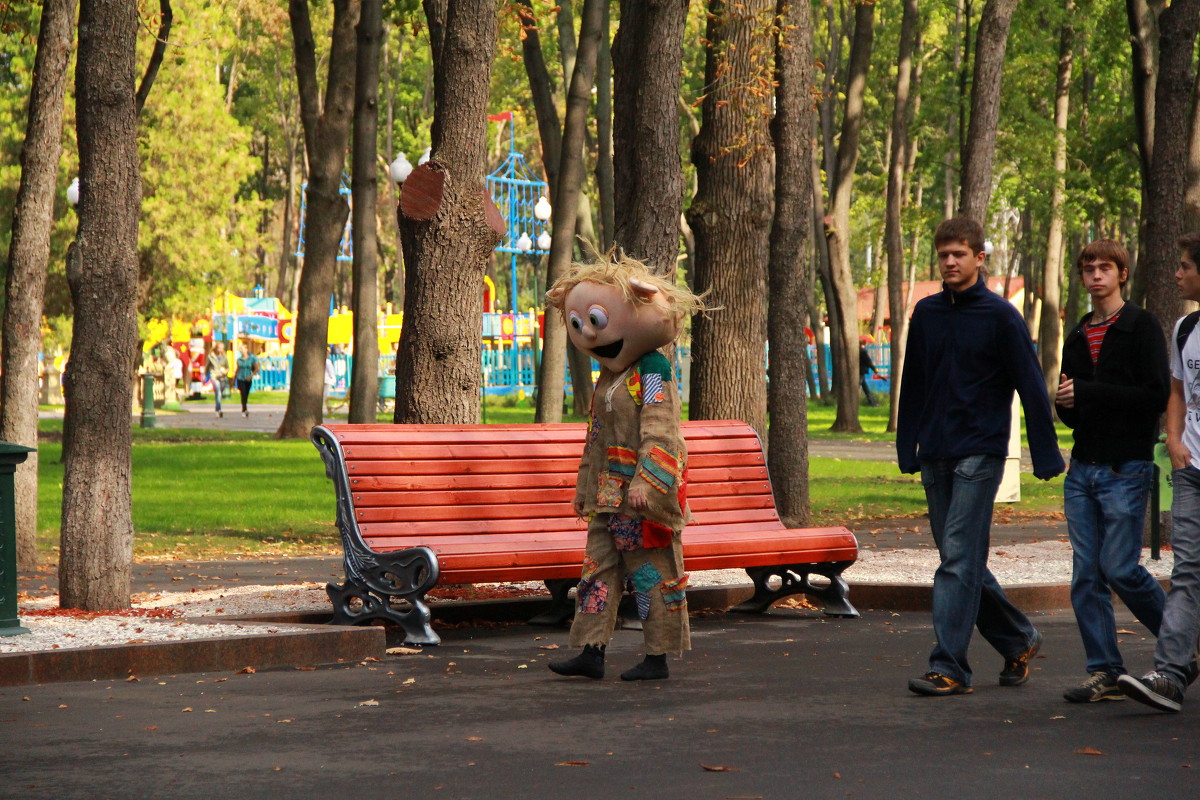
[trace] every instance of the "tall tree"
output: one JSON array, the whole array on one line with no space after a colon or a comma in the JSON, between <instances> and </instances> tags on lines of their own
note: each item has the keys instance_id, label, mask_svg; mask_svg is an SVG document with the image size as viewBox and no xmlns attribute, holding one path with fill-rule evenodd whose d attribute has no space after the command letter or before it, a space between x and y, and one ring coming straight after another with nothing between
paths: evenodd
<instances>
[{"instance_id":1,"label":"tall tree","mask_svg":"<svg viewBox=\"0 0 1200 800\"><path fill-rule=\"evenodd\" d=\"M811 6L806 0L779 0L776 6L776 27L774 60L775 114L770 124L775 156L774 192L775 205L769 240L767 328L770 347L768 409L770 417L767 458L776 504L785 525L804 526L811 522L808 485L807 390L809 367L803 333L808 321L809 274L804 257L812 228L810 217L813 194L811 182L813 108L810 93L812 78L812 31Z\"/></svg>"},{"instance_id":2,"label":"tall tree","mask_svg":"<svg viewBox=\"0 0 1200 800\"><path fill-rule=\"evenodd\" d=\"M687 0L620 0L620 24L612 46L614 73L614 243L664 274L673 274L679 249L679 225L683 202L683 176L679 152L677 104L680 90L683 37L687 12Z\"/></svg>"},{"instance_id":3,"label":"tall tree","mask_svg":"<svg viewBox=\"0 0 1200 800\"><path fill-rule=\"evenodd\" d=\"M350 391L349 422L362 424L375 422L378 386L378 242L376 221L378 189L377 153L379 66L382 44L382 0L363 0L356 33L357 41L356 53L352 179L353 288L352 295L354 354Z\"/></svg>"},{"instance_id":4,"label":"tall tree","mask_svg":"<svg viewBox=\"0 0 1200 800\"><path fill-rule=\"evenodd\" d=\"M858 162L865 93L873 42L875 4L863 0L855 4L853 37L850 50L845 103L833 174L831 178L831 209L825 233L829 248L833 296L838 308L838 325L834 333L841 341L833 348L837 410L832 430L850 432L862 431L858 416L858 333L857 296L850 261L850 212L854 177Z\"/></svg>"},{"instance_id":5,"label":"tall tree","mask_svg":"<svg viewBox=\"0 0 1200 800\"><path fill-rule=\"evenodd\" d=\"M692 161L697 171L698 190L686 217L695 237L694 285L697 291L709 293L722 312L696 318L693 324L693 353L689 415L694 419L743 419L763 435L766 431L766 385L765 376L766 310L764 303L772 212L772 151L769 128L773 76L771 72L773 40L769 34L774 10L773 0L751 0L728 4L723 0L709 0L706 36L707 49L701 131L692 142Z\"/></svg>"},{"instance_id":6,"label":"tall tree","mask_svg":"<svg viewBox=\"0 0 1200 800\"><path fill-rule=\"evenodd\" d=\"M1073 19L1075 8L1074 0L1065 0L1065 15L1060 28L1059 49L1054 108L1054 179L1050 202L1050 219L1047 235L1046 259L1043 272L1042 297L1042 309L1039 328L1038 349L1047 390L1052 395L1058 384L1062 344L1062 290L1064 255L1064 211L1066 188L1067 138L1074 43Z\"/></svg>"},{"instance_id":7,"label":"tall tree","mask_svg":"<svg viewBox=\"0 0 1200 800\"><path fill-rule=\"evenodd\" d=\"M68 257L67 274L75 311L71 357L65 373L64 466L59 577L61 606L94 610L128 607L133 539L131 495L131 436L130 415L138 336L136 312L138 219L141 185L137 146L137 113L135 75L138 16L135 0L83 0L80 5L76 100L80 171L79 227Z\"/></svg>"},{"instance_id":8,"label":"tall tree","mask_svg":"<svg viewBox=\"0 0 1200 800\"><path fill-rule=\"evenodd\" d=\"M1189 164L1191 108L1195 83L1194 62L1195 41L1200 25L1200 0L1176 0L1163 11L1159 20L1159 67L1155 91L1154 137L1151 164L1146 195L1149 208L1145 216L1146 262L1140 266L1145 308L1155 314L1167 332L1182 310L1182 302L1173 279L1179 253L1175 241L1183 233L1186 216L1185 195Z\"/></svg>"},{"instance_id":9,"label":"tall tree","mask_svg":"<svg viewBox=\"0 0 1200 800\"><path fill-rule=\"evenodd\" d=\"M480 359L482 327L480 291L486 263L505 228L484 187L488 89L497 37L496 0L426 0L425 7L433 56L435 104L431 159L408 176L401 196L400 221L406 266L405 319L397 360L396 422L476 422L479 414Z\"/></svg>"},{"instance_id":10,"label":"tall tree","mask_svg":"<svg viewBox=\"0 0 1200 800\"><path fill-rule=\"evenodd\" d=\"M987 0L977 29L976 50L971 93L971 115L963 151L959 214L972 218L985 225L988 205L990 200L997 128L999 115L1004 62L1012 16L1018 0Z\"/></svg>"},{"instance_id":11,"label":"tall tree","mask_svg":"<svg viewBox=\"0 0 1200 800\"><path fill-rule=\"evenodd\" d=\"M578 211L585 171L583 152L592 87L594 82L605 0L585 0L582 12L581 28L570 81L559 153L558 186L552 212L552 240L548 261L546 287L550 287L566 269L572 257ZM545 319L545 335L538 384L539 388L535 420L539 422L561 422L564 393L563 378L568 341L564 324L559 314L546 314Z\"/></svg>"},{"instance_id":12,"label":"tall tree","mask_svg":"<svg viewBox=\"0 0 1200 800\"><path fill-rule=\"evenodd\" d=\"M904 0L898 49L896 86L891 126L892 133L885 212L885 238L887 257L887 277L888 303L891 326L891 361L890 374L897 377L902 374L908 317L903 289L905 285L905 244L900 221L905 200L906 176L910 151L916 147L909 140L910 102L914 69L914 54L919 33L920 15L918 0ZM890 385L890 403L889 430L894 430L899 394L899 380L891 380Z\"/></svg>"},{"instance_id":13,"label":"tall tree","mask_svg":"<svg viewBox=\"0 0 1200 800\"><path fill-rule=\"evenodd\" d=\"M31 447L37 447L38 367L41 323L55 198L57 169L62 150L62 122L77 0L46 0L42 10L21 162L21 176L14 209L6 282L0 379L3 387L0 408L0 440ZM14 476L17 569L25 574L37 567L38 454L35 450Z\"/></svg>"},{"instance_id":14,"label":"tall tree","mask_svg":"<svg viewBox=\"0 0 1200 800\"><path fill-rule=\"evenodd\" d=\"M300 278L293 365L287 407L276 436L280 438L303 438L321 421L325 357L327 347L329 306L335 282L336 257L349 209L340 190L353 113L356 60L356 27L360 14L360 0L335 0L326 89L322 99L318 81L316 56L308 0L288 0L309 176L306 197L306 237L304 262Z\"/></svg>"},{"instance_id":15,"label":"tall tree","mask_svg":"<svg viewBox=\"0 0 1200 800\"><path fill-rule=\"evenodd\" d=\"M1125 4L1130 37L1133 109L1137 135L1136 141L1139 158L1141 203L1140 202L1137 264L1143 264L1147 241L1146 233L1147 215L1149 210L1148 191L1154 139L1155 95L1158 70L1158 51L1159 45L1158 18L1165 5L1165 0L1126 0ZM1134 270L1132 296L1142 302L1145 290L1142 281L1142 270Z\"/></svg>"}]
</instances>

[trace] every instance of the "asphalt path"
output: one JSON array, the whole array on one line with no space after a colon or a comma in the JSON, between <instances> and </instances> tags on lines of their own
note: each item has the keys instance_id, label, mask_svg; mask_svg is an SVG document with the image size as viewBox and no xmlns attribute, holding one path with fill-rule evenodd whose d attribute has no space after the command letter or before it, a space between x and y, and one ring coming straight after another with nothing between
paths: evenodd
<instances>
[{"instance_id":1,"label":"asphalt path","mask_svg":"<svg viewBox=\"0 0 1200 800\"><path fill-rule=\"evenodd\" d=\"M443 647L356 665L16 687L0 690L0 796L7 798L309 798L391 796L431 798L623 797L706 798L1078 798L1191 797L1200 789L1199 701L1176 715L1161 714L1129 701L1072 706L1059 695L1083 677L1081 649L1071 613L1034 616L1046 639L1029 685L1004 689L995 683L1001 659L980 640L971 649L978 674L973 695L921 698L906 691L906 679L924 671L932 635L928 614L869 612L858 620L828 619L814 613L776 611L762 618L722 614L694 618L694 650L671 663L670 681L625 684L615 676L639 659L640 635L622 630L609 650L609 674L603 681L554 677L544 664L567 653L565 631L516 626L446 630ZM1135 672L1148 667L1153 642L1121 610L1122 651Z\"/></svg>"}]
</instances>

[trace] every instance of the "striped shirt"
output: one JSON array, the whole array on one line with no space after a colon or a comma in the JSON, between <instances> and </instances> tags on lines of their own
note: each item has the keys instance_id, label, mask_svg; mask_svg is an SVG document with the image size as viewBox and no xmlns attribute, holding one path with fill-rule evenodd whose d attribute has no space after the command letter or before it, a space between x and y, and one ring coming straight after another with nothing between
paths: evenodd
<instances>
[{"instance_id":1,"label":"striped shirt","mask_svg":"<svg viewBox=\"0 0 1200 800\"><path fill-rule=\"evenodd\" d=\"M1120 315L1123 310L1123 306L1117 313L1105 320L1097 324L1093 324L1089 323L1084 326L1088 344L1090 356L1094 365L1098 362L1098 358L1105 335L1110 327Z\"/></svg>"}]
</instances>

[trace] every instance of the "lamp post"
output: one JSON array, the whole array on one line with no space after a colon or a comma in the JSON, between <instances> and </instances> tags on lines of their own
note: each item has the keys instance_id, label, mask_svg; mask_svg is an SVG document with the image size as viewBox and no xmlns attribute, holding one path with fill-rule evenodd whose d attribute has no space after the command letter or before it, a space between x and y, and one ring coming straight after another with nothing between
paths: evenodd
<instances>
[{"instance_id":1,"label":"lamp post","mask_svg":"<svg viewBox=\"0 0 1200 800\"><path fill-rule=\"evenodd\" d=\"M69 203L73 208L78 206L80 198L80 182L78 176L72 180L66 191L66 196Z\"/></svg>"}]
</instances>

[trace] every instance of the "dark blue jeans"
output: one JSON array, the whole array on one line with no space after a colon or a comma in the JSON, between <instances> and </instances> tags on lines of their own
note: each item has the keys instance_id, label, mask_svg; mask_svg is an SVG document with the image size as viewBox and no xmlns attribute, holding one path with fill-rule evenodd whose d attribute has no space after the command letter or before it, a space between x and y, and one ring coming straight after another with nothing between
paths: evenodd
<instances>
[{"instance_id":1,"label":"dark blue jeans","mask_svg":"<svg viewBox=\"0 0 1200 800\"><path fill-rule=\"evenodd\" d=\"M921 461L921 478L927 500L932 531L942 561L935 574L932 599L933 623L937 642L930 656L930 669L970 686L972 674L967 655L973 628L977 626L984 638L1007 660L1027 650L1036 631L1025 615L1011 603L987 566L990 542L990 527L995 496L1002 476L1005 460L1003 456L977 455L953 460Z\"/></svg>"},{"instance_id":2,"label":"dark blue jeans","mask_svg":"<svg viewBox=\"0 0 1200 800\"><path fill-rule=\"evenodd\" d=\"M1141 563L1143 522L1153 475L1153 465L1151 461L1134 460L1112 465L1094 465L1072 460L1064 485L1064 506L1073 553L1071 599L1087 658L1086 671L1122 674L1126 672L1118 646L1111 595L1114 591L1134 615L1157 637L1161 623L1166 594Z\"/></svg>"}]
</instances>

